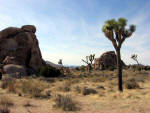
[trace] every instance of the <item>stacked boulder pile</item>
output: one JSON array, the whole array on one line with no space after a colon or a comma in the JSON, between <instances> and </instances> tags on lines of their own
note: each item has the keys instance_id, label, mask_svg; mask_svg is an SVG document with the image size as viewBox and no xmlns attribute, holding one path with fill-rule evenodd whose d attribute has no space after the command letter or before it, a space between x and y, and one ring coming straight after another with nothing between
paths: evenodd
<instances>
[{"instance_id":1,"label":"stacked boulder pile","mask_svg":"<svg viewBox=\"0 0 150 113\"><path fill-rule=\"evenodd\" d=\"M0 63L4 64L3 65L3 73L8 74L17 74L26 75L33 72L39 72L41 68L41 67L45 66L45 62L42 58L41 52L39 46L39 44L37 38L35 34L36 30L36 27L32 25L26 25L19 28L13 27L9 27L1 31L0 32Z\"/></svg>"},{"instance_id":2,"label":"stacked boulder pile","mask_svg":"<svg viewBox=\"0 0 150 113\"><path fill-rule=\"evenodd\" d=\"M116 55L114 51L110 51L103 53L99 58L95 58L94 64L94 68L97 69L101 69L104 70L102 69L116 68L117 64L117 60ZM122 61L123 66L125 66L124 62Z\"/></svg>"}]
</instances>

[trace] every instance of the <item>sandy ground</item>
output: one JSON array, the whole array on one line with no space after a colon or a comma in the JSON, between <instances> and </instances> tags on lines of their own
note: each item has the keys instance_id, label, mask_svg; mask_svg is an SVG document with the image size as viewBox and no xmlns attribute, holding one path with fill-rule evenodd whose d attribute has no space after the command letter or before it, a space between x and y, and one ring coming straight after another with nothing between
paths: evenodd
<instances>
[{"instance_id":1,"label":"sandy ground","mask_svg":"<svg viewBox=\"0 0 150 113\"><path fill-rule=\"evenodd\" d=\"M93 94L85 96L81 94L77 93L73 92L75 91L68 92L77 103L78 107L79 105L80 110L72 112L64 111L63 111L59 109L56 109L52 106L55 104L53 100L53 98L45 99L41 99L33 98L26 96L18 96L18 94L8 93L9 92L0 88L0 96L4 96L3 95L10 97L14 104L14 105L10 107L10 113L150 113L150 82L148 79L146 82L142 83L140 83L141 89L137 89L129 90L125 89L123 93L121 93L117 91L117 87L113 89L115 90L114 91L104 90L105 91L97 90L100 92L97 94ZM25 107L24 105L28 102L30 103L30 106ZM95 86L100 83L90 83L91 85ZM103 82L105 83L101 83L101 85L106 85L109 83ZM78 83L79 86L83 85ZM85 82L85 84L88 84L88 82ZM55 83L58 84L60 83Z\"/></svg>"},{"instance_id":2,"label":"sandy ground","mask_svg":"<svg viewBox=\"0 0 150 113\"><path fill-rule=\"evenodd\" d=\"M141 89L143 90L138 92L140 93L136 95L135 92L135 91L130 92L130 94L127 94L126 92L123 94L119 94L115 93L109 95L113 97L108 98L107 97L99 97L98 95L94 95L84 96L82 95L74 96L74 99L78 102L81 109L78 111L73 112L76 113L150 113L150 93L150 89L146 88L147 89ZM38 99L26 97L21 97L16 94L9 94L4 91L0 90L0 95L4 95L7 96L13 100L14 104L11 108L10 106L11 112L12 113L68 113L61 110L55 109L53 107L54 103L52 99ZM29 102L31 106L27 107L23 106L28 102ZM145 97L144 94L142 95L141 96L142 92L145 92ZM133 95L130 95L131 94ZM138 95L140 96L137 96Z\"/></svg>"}]
</instances>

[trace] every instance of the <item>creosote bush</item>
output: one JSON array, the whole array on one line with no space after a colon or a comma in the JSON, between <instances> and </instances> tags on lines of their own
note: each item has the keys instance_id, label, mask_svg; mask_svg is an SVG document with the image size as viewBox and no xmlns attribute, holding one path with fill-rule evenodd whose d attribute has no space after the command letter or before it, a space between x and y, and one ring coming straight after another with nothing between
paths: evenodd
<instances>
[{"instance_id":1,"label":"creosote bush","mask_svg":"<svg viewBox=\"0 0 150 113\"><path fill-rule=\"evenodd\" d=\"M55 103L54 107L56 108L60 108L65 111L76 111L77 109L76 103L73 101L70 95L62 95L58 94L57 96L56 94L55 100L54 98Z\"/></svg>"},{"instance_id":2,"label":"creosote bush","mask_svg":"<svg viewBox=\"0 0 150 113\"><path fill-rule=\"evenodd\" d=\"M46 66L42 68L41 67L40 74L41 76L48 77L57 77L61 75L61 74L60 70L55 68L51 66Z\"/></svg>"}]
</instances>

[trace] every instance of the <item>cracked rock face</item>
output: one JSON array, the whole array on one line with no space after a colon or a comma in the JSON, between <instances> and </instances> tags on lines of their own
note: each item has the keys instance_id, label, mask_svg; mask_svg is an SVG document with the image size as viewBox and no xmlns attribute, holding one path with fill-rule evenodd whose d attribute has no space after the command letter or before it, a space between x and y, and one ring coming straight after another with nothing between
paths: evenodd
<instances>
[{"instance_id":1,"label":"cracked rock face","mask_svg":"<svg viewBox=\"0 0 150 113\"><path fill-rule=\"evenodd\" d=\"M36 30L35 26L31 25L25 25L20 28L12 27L7 28L1 31L0 32L0 62L3 62L4 65L14 64L17 65L21 65L24 67L26 67L38 72L42 66L46 65L45 64L44 60L42 58L41 52L40 50L38 41L35 34Z\"/></svg>"}]
</instances>

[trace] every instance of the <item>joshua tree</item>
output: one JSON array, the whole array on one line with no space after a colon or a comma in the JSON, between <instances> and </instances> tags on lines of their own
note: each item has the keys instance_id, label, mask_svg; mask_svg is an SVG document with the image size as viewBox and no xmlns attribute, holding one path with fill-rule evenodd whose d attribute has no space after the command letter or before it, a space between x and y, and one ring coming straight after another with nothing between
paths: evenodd
<instances>
[{"instance_id":1,"label":"joshua tree","mask_svg":"<svg viewBox=\"0 0 150 113\"><path fill-rule=\"evenodd\" d=\"M95 54L92 55L92 54L89 56L89 60L92 67L92 64L95 58Z\"/></svg>"},{"instance_id":2,"label":"joshua tree","mask_svg":"<svg viewBox=\"0 0 150 113\"><path fill-rule=\"evenodd\" d=\"M88 67L88 72L89 70L89 73L92 68L92 64L95 58L95 54L92 55L92 53L90 56L86 56L86 60L81 59L83 60L82 61L86 63ZM90 64L89 62L90 60Z\"/></svg>"},{"instance_id":3,"label":"joshua tree","mask_svg":"<svg viewBox=\"0 0 150 113\"><path fill-rule=\"evenodd\" d=\"M139 66L138 58L137 60L137 56L138 55L134 54L130 56L132 57L131 58L135 61L136 61Z\"/></svg>"},{"instance_id":4,"label":"joshua tree","mask_svg":"<svg viewBox=\"0 0 150 113\"><path fill-rule=\"evenodd\" d=\"M59 65L63 65L62 60L63 59L59 59L58 63Z\"/></svg>"},{"instance_id":5,"label":"joshua tree","mask_svg":"<svg viewBox=\"0 0 150 113\"><path fill-rule=\"evenodd\" d=\"M123 91L122 84L122 69L121 56L121 52L120 54L121 47L126 38L132 37L130 36L134 33L132 32L135 32L135 27L136 29L135 25L130 25L129 29L126 29L127 21L125 18L120 18L116 21L117 20L113 19L106 21L102 29L102 30L107 38L111 41L116 51L117 56L117 60L118 76L118 89L121 91Z\"/></svg>"}]
</instances>

